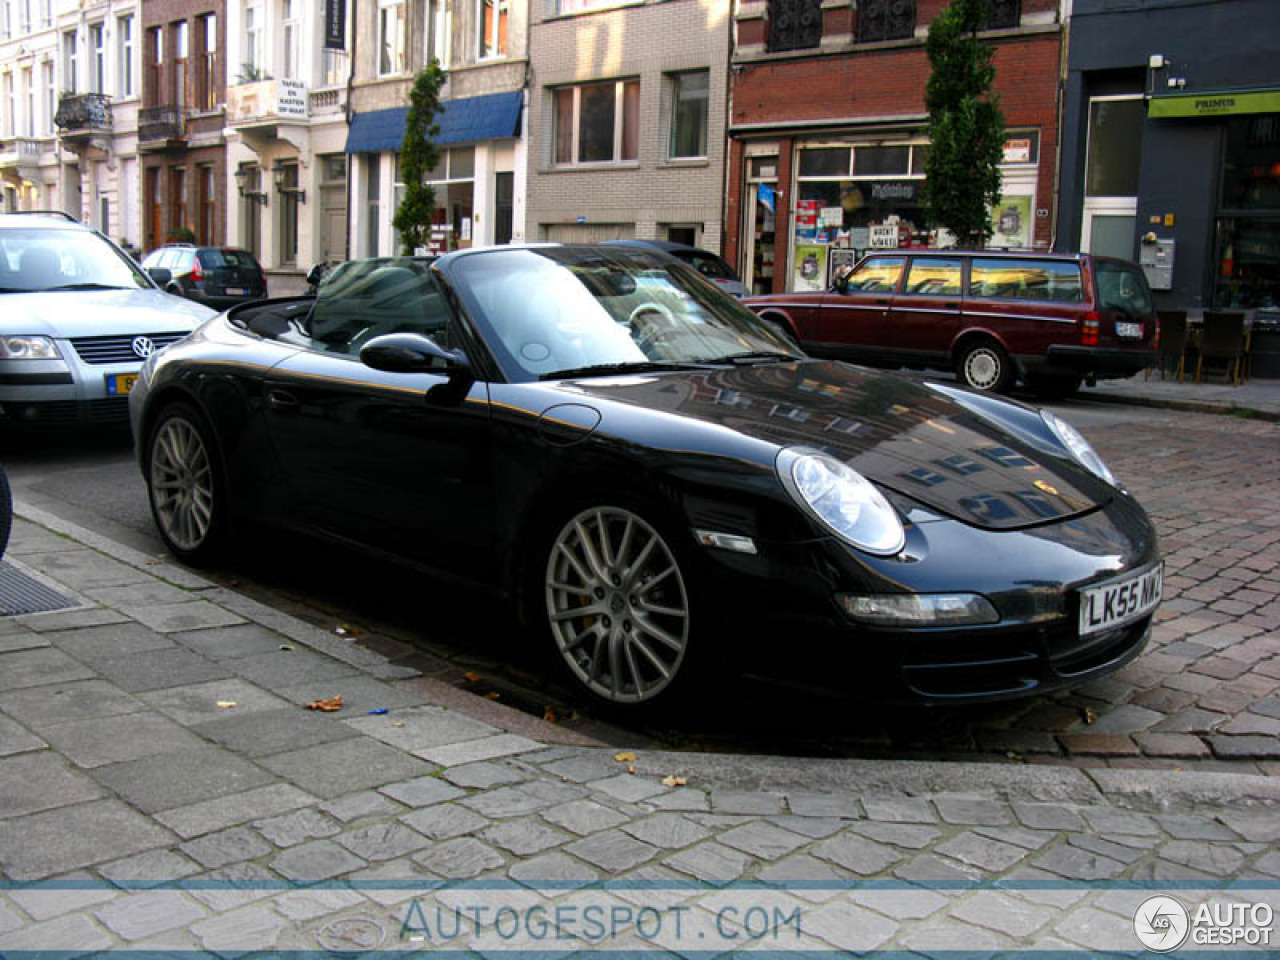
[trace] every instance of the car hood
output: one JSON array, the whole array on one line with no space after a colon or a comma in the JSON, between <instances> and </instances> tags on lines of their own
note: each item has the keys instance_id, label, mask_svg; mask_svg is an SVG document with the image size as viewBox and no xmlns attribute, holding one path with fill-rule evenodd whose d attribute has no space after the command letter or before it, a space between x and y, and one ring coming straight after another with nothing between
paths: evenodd
<instances>
[{"instance_id":1,"label":"car hood","mask_svg":"<svg viewBox=\"0 0 1280 960\"><path fill-rule=\"evenodd\" d=\"M603 401L642 407L725 428L777 447L800 446L825 451L879 484L927 506L936 512L987 529L1012 529L1063 519L1092 509L1109 499L1114 490L1078 465L1054 439L1036 411L1021 405L970 393L952 386L922 382L837 362L814 361L562 382L558 390Z\"/></svg>"},{"instance_id":2,"label":"car hood","mask_svg":"<svg viewBox=\"0 0 1280 960\"><path fill-rule=\"evenodd\" d=\"M215 313L205 306L157 290L131 289L17 293L0 295L0 329L8 333L42 335L62 339L89 336L129 335L189 331Z\"/></svg>"}]
</instances>

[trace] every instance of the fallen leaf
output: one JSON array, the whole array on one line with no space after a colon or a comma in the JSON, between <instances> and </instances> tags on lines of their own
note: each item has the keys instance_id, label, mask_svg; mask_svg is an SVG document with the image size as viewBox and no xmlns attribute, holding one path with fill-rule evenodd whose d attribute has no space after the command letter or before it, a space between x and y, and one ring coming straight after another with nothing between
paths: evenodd
<instances>
[{"instance_id":1,"label":"fallen leaf","mask_svg":"<svg viewBox=\"0 0 1280 960\"><path fill-rule=\"evenodd\" d=\"M625 751L615 755L615 761L621 763L626 763L636 761L636 754L632 751Z\"/></svg>"},{"instance_id":2,"label":"fallen leaf","mask_svg":"<svg viewBox=\"0 0 1280 960\"><path fill-rule=\"evenodd\" d=\"M1096 713L1091 707L1084 707L1082 711L1083 719L1085 724L1091 724L1095 722L1096 718Z\"/></svg>"},{"instance_id":3,"label":"fallen leaf","mask_svg":"<svg viewBox=\"0 0 1280 960\"><path fill-rule=\"evenodd\" d=\"M282 644L279 646L279 650L289 652L294 650L294 646L287 644Z\"/></svg>"},{"instance_id":4,"label":"fallen leaf","mask_svg":"<svg viewBox=\"0 0 1280 960\"><path fill-rule=\"evenodd\" d=\"M335 712L341 710L344 706L342 694L339 694L332 697L323 699L318 699L307 704L307 709L325 712Z\"/></svg>"},{"instance_id":5,"label":"fallen leaf","mask_svg":"<svg viewBox=\"0 0 1280 960\"><path fill-rule=\"evenodd\" d=\"M344 627L338 626L340 627L335 628L334 633L338 635L344 635L348 632Z\"/></svg>"},{"instance_id":6,"label":"fallen leaf","mask_svg":"<svg viewBox=\"0 0 1280 960\"><path fill-rule=\"evenodd\" d=\"M230 700L221 700L216 702L216 706L219 708L226 709L234 708L238 705L236 701Z\"/></svg>"},{"instance_id":7,"label":"fallen leaf","mask_svg":"<svg viewBox=\"0 0 1280 960\"><path fill-rule=\"evenodd\" d=\"M558 723L558 719L557 715L552 707L549 705L544 708L543 720L552 724Z\"/></svg>"},{"instance_id":8,"label":"fallen leaf","mask_svg":"<svg viewBox=\"0 0 1280 960\"><path fill-rule=\"evenodd\" d=\"M492 691L485 694L483 699L492 700L498 700L500 697L500 693L496 691Z\"/></svg>"},{"instance_id":9,"label":"fallen leaf","mask_svg":"<svg viewBox=\"0 0 1280 960\"><path fill-rule=\"evenodd\" d=\"M468 671L464 675L465 680L470 683L476 683L483 679L481 675L472 671Z\"/></svg>"},{"instance_id":10,"label":"fallen leaf","mask_svg":"<svg viewBox=\"0 0 1280 960\"><path fill-rule=\"evenodd\" d=\"M635 773L635 766L633 765L629 765L628 768L628 774L634 775Z\"/></svg>"},{"instance_id":11,"label":"fallen leaf","mask_svg":"<svg viewBox=\"0 0 1280 960\"><path fill-rule=\"evenodd\" d=\"M670 775L662 780L662 784L667 787L674 787L685 786L687 783L687 778L674 775Z\"/></svg>"},{"instance_id":12,"label":"fallen leaf","mask_svg":"<svg viewBox=\"0 0 1280 960\"><path fill-rule=\"evenodd\" d=\"M163 558L150 558L146 560L146 565L155 565L159 564L163 562Z\"/></svg>"},{"instance_id":13,"label":"fallen leaf","mask_svg":"<svg viewBox=\"0 0 1280 960\"><path fill-rule=\"evenodd\" d=\"M393 723L393 727L402 728L406 725L404 721L396 721Z\"/></svg>"}]
</instances>

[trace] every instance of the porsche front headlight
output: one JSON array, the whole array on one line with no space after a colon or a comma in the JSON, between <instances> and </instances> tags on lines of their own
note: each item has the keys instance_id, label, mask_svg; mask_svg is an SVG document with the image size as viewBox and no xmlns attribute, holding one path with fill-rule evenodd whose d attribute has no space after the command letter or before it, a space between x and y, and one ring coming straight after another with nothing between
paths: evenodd
<instances>
[{"instance_id":1,"label":"porsche front headlight","mask_svg":"<svg viewBox=\"0 0 1280 960\"><path fill-rule=\"evenodd\" d=\"M905 543L905 533L899 516L880 492L861 474L827 454L802 448L786 448L778 456L777 471L784 485L801 506L839 537L854 547L877 555L891 555L900 551Z\"/></svg>"},{"instance_id":2,"label":"porsche front headlight","mask_svg":"<svg viewBox=\"0 0 1280 960\"><path fill-rule=\"evenodd\" d=\"M1075 427L1046 410L1041 410L1041 417L1052 432L1078 462L1101 479L1114 486L1118 486L1116 479L1105 463L1084 437Z\"/></svg>"}]
</instances>

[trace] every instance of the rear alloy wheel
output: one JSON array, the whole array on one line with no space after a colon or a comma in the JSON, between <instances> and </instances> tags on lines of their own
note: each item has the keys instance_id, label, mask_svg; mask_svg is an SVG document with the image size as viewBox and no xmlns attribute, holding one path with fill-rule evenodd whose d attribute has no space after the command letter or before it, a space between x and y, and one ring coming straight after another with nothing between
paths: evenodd
<instances>
[{"instance_id":1,"label":"rear alloy wheel","mask_svg":"<svg viewBox=\"0 0 1280 960\"><path fill-rule=\"evenodd\" d=\"M220 486L213 457L213 447L201 418L193 409L184 404L175 404L164 411L150 435L147 481L152 511L163 539L174 554L183 560L198 561L210 558L221 544L224 525Z\"/></svg>"},{"instance_id":2,"label":"rear alloy wheel","mask_svg":"<svg viewBox=\"0 0 1280 960\"><path fill-rule=\"evenodd\" d=\"M972 341L963 349L957 364L957 374L964 385L972 389L985 392L1000 393L1007 391L1013 380L1013 372L1010 358L999 345L989 340Z\"/></svg>"},{"instance_id":3,"label":"rear alloy wheel","mask_svg":"<svg viewBox=\"0 0 1280 960\"><path fill-rule=\"evenodd\" d=\"M546 611L554 643L571 675L594 696L612 705L641 705L651 703L672 688L686 666L690 632L690 603L684 574L674 552L656 528L634 511L615 506L595 506L579 512L564 525L550 545L544 580Z\"/></svg>"}]
</instances>

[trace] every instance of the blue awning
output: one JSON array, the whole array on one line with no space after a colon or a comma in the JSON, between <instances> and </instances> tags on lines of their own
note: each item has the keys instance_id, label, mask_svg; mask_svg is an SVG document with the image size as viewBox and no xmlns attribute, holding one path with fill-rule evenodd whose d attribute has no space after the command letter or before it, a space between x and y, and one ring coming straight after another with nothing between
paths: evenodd
<instances>
[{"instance_id":1,"label":"blue awning","mask_svg":"<svg viewBox=\"0 0 1280 960\"><path fill-rule=\"evenodd\" d=\"M446 101L436 121L440 132L433 140L439 146L516 137L520 131L520 117L523 101L522 90ZM346 153L381 152L396 152L402 147L408 107L399 107L353 114L345 149Z\"/></svg>"}]
</instances>

